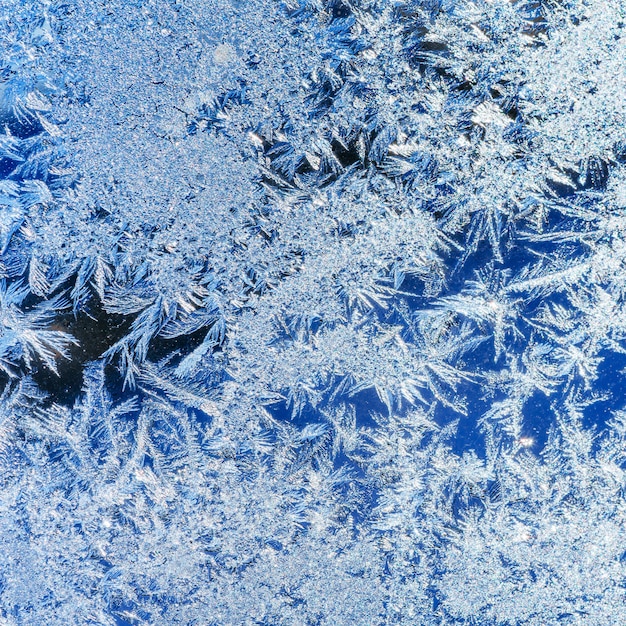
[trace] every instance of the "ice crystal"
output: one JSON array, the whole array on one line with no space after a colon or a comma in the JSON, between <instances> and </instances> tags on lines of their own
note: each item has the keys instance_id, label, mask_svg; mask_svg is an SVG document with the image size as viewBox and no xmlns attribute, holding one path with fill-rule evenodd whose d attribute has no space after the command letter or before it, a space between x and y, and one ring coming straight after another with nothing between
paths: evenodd
<instances>
[{"instance_id":1,"label":"ice crystal","mask_svg":"<svg viewBox=\"0 0 626 626\"><path fill-rule=\"evenodd\" d=\"M622 394L626 347L626 168L624 35L626 10L620 1L353 0L0 0L0 623L10 625L129 624L400 625L619 624L625 600L626 419Z\"/></svg>"}]
</instances>

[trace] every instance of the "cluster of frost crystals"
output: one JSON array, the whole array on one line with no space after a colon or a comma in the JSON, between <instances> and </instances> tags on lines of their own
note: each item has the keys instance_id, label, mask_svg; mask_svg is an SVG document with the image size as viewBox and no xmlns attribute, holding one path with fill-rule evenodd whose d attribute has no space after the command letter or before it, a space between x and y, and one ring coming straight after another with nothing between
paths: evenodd
<instances>
[{"instance_id":1,"label":"cluster of frost crystals","mask_svg":"<svg viewBox=\"0 0 626 626\"><path fill-rule=\"evenodd\" d=\"M128 625L295 626L607 625L621 624L626 594L626 422L622 393L626 363L626 257L625 8L620 0L91 0L0 0L0 623L10 626Z\"/></svg>"}]
</instances>

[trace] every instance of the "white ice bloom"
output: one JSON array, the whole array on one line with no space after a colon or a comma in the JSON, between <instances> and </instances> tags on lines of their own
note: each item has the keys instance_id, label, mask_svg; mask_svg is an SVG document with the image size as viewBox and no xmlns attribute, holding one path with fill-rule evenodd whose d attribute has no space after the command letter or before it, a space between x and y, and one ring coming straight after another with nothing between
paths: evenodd
<instances>
[{"instance_id":1,"label":"white ice bloom","mask_svg":"<svg viewBox=\"0 0 626 626\"><path fill-rule=\"evenodd\" d=\"M620 625L625 601L626 424L623 396L626 366L626 48L626 12L620 0L546 2L495 0L245 0L0 0L0 623L12 626L131 625L421 626Z\"/></svg>"}]
</instances>

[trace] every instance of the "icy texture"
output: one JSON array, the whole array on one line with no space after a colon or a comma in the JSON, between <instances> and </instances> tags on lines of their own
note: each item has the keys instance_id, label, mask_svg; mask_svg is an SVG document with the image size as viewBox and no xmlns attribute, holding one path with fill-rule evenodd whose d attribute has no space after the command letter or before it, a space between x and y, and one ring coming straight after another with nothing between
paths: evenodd
<instances>
[{"instance_id":1,"label":"icy texture","mask_svg":"<svg viewBox=\"0 0 626 626\"><path fill-rule=\"evenodd\" d=\"M11 626L244 625L286 626L607 625L623 623L626 582L626 420L623 398L626 338L626 6L618 0L557 1L137 0L0 0L0 623Z\"/></svg>"}]
</instances>

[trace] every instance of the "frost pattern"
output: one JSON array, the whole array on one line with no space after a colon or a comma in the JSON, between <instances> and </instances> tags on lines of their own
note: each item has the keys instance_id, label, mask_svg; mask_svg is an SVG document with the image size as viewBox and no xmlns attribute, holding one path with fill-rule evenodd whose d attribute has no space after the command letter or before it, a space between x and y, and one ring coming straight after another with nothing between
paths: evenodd
<instances>
[{"instance_id":1,"label":"frost pattern","mask_svg":"<svg viewBox=\"0 0 626 626\"><path fill-rule=\"evenodd\" d=\"M614 625L622 621L626 580L626 416L621 393L626 365L626 259L625 8L619 0L554 1L462 0L92 0L0 1L0 622L10 625L248 624L267 625Z\"/></svg>"}]
</instances>

